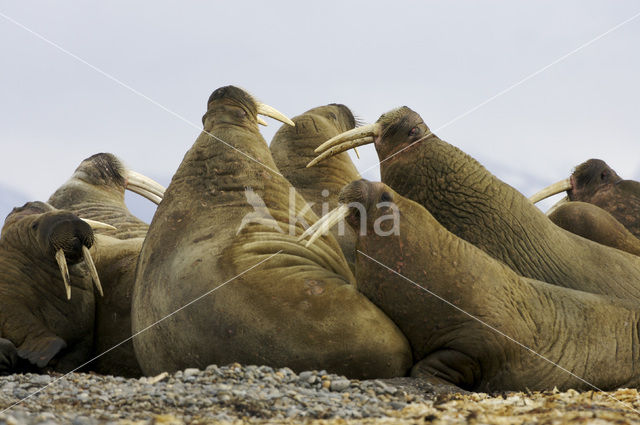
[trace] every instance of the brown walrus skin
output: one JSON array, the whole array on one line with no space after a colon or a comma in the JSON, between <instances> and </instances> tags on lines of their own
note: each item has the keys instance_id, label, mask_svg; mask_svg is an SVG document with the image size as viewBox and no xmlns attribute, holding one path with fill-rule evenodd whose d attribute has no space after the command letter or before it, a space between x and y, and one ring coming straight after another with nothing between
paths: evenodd
<instances>
[{"instance_id":1,"label":"brown walrus skin","mask_svg":"<svg viewBox=\"0 0 640 425\"><path fill-rule=\"evenodd\" d=\"M447 230L421 205L400 196L386 185L360 180L344 188L340 198L343 203L357 202L366 207L366 217L353 207L346 221L359 230L361 220L366 220L366 235L359 236L357 243L358 255L356 271L358 289L366 295L392 319L409 339L417 363L412 372L412 376L437 377L468 390L481 391L567 389L594 389L587 384L512 341L507 336L602 390L640 386L639 338L640 312L635 303L560 287L520 276L503 264ZM397 219L398 233L392 232L393 218ZM376 221L386 236L373 228ZM395 204L396 212L388 203Z\"/></svg>"},{"instance_id":2,"label":"brown walrus skin","mask_svg":"<svg viewBox=\"0 0 640 425\"><path fill-rule=\"evenodd\" d=\"M640 237L640 182L622 179L616 172L603 161L598 159L589 159L575 168L570 178L572 188L567 191L568 200L587 202L595 205L610 213L613 217L621 223L636 237Z\"/></svg>"},{"instance_id":3,"label":"brown walrus skin","mask_svg":"<svg viewBox=\"0 0 640 425\"><path fill-rule=\"evenodd\" d=\"M404 336L383 313L353 287L354 279L336 241L330 234L322 238L319 245L307 249L296 240L304 230L300 221L290 222L289 203L290 184L278 173L266 143L258 131L257 121L258 103L242 89L229 86L218 89L211 94L203 121L205 130L186 154L155 214L141 252L134 291L132 314L134 332L143 331L133 341L143 373L150 375L192 367L203 368L210 364L241 363L288 367L294 370L322 369L356 378L403 376L411 365L410 349ZM294 216L300 213L305 201L297 194ZM313 212L309 211L302 216L310 225L318 219Z\"/></svg>"},{"instance_id":4,"label":"brown walrus skin","mask_svg":"<svg viewBox=\"0 0 640 425\"><path fill-rule=\"evenodd\" d=\"M27 360L38 370L45 368L61 372L68 372L80 366L89 359L93 340L95 299L92 280L83 258L82 246L90 248L94 241L93 232L89 225L70 212L57 210L44 202L30 202L19 208L14 208L5 221L0 237L0 338L10 341L16 349L17 357ZM60 269L54 258L58 249L63 249L68 267L71 297L67 299ZM17 364L9 360L3 366L10 369ZM2 345L2 349L12 349L5 341Z\"/></svg>"},{"instance_id":5,"label":"brown walrus skin","mask_svg":"<svg viewBox=\"0 0 640 425\"><path fill-rule=\"evenodd\" d=\"M142 372L136 359L132 341L122 342L131 337L131 303L137 260L145 236L149 226L131 213L126 206L124 197L126 188L125 167L115 155L108 153L98 153L82 161L69 180L59 187L49 199L49 203L55 207L71 211L81 217L99 221L114 226L116 230L106 229L97 231L95 244L92 253L105 295L96 299L96 322L93 354L101 356L88 365L88 369L103 374L131 377L141 376Z\"/></svg>"},{"instance_id":6,"label":"brown walrus skin","mask_svg":"<svg viewBox=\"0 0 640 425\"><path fill-rule=\"evenodd\" d=\"M315 157L314 149L330 138L355 127L357 121L349 108L341 104L331 104L311 109L293 118L296 127L283 124L271 140L270 149L274 161L278 169L304 199L311 204L312 209L316 215L321 216L338 206L338 198L341 188L351 182L361 178L349 156L346 152L334 156L311 168L306 168L306 164ZM331 229L338 242L353 272L355 257L355 234L351 228L342 224Z\"/></svg>"},{"instance_id":7,"label":"brown walrus skin","mask_svg":"<svg viewBox=\"0 0 640 425\"><path fill-rule=\"evenodd\" d=\"M589 203L577 201L572 201L558 205L553 211L548 214L549 219L561 228L583 237L601 244L622 250L638 256L640 255L640 239L636 238L630 231L610 214L596 205Z\"/></svg>"},{"instance_id":8,"label":"brown walrus skin","mask_svg":"<svg viewBox=\"0 0 640 425\"><path fill-rule=\"evenodd\" d=\"M419 115L407 107L401 107L381 116L378 121L380 131L374 142L380 161L382 181L401 195L420 203L447 229L503 262L520 275L574 289L640 301L640 257L586 240L557 227L525 197L512 187L495 177L473 158L432 134Z\"/></svg>"}]
</instances>

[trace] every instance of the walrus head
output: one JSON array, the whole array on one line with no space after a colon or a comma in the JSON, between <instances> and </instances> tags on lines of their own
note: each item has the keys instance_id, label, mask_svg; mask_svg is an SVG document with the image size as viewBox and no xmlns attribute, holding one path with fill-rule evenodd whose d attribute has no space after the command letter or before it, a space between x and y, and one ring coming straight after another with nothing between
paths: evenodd
<instances>
[{"instance_id":1,"label":"walrus head","mask_svg":"<svg viewBox=\"0 0 640 425\"><path fill-rule=\"evenodd\" d=\"M2 237L12 237L7 235L12 227L16 232L15 239L29 244L28 251L48 262L55 259L61 274L65 288L67 299L71 298L71 287L68 267L84 261L88 268L95 286L102 296L103 292L97 272L89 250L95 241L92 226L96 228L112 228L112 226L90 220L84 220L69 212L58 210L43 202L28 202L24 206L14 208L7 218L2 230Z\"/></svg>"},{"instance_id":2,"label":"walrus head","mask_svg":"<svg viewBox=\"0 0 640 425\"><path fill-rule=\"evenodd\" d=\"M410 149L420 142L434 136L418 114L405 105L384 114L374 123L353 129L340 134L330 139L318 147L316 151L319 155L306 166L310 167L327 158L356 147L373 143L375 147L381 162L395 159L396 155ZM405 158L410 156L404 154Z\"/></svg>"},{"instance_id":3,"label":"walrus head","mask_svg":"<svg viewBox=\"0 0 640 425\"><path fill-rule=\"evenodd\" d=\"M295 127L295 123L274 108L255 100L249 93L235 86L226 86L216 89L210 96L207 103L207 112L203 115L202 120L205 131L210 130L214 124L226 124L239 126L243 126L247 124L267 124L257 115L265 115Z\"/></svg>"}]
</instances>

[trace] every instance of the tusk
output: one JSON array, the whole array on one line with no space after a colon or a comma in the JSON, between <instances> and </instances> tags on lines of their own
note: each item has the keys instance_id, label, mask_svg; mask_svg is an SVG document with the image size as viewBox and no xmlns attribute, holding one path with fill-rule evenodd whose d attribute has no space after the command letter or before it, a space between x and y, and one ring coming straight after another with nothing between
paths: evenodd
<instances>
[{"instance_id":1,"label":"tusk","mask_svg":"<svg viewBox=\"0 0 640 425\"><path fill-rule=\"evenodd\" d=\"M323 222L325 222L336 209L329 211L328 213L321 217L314 223L310 226L301 234L297 240L299 242L306 238L308 236L312 234L321 226Z\"/></svg>"},{"instance_id":2,"label":"tusk","mask_svg":"<svg viewBox=\"0 0 640 425\"><path fill-rule=\"evenodd\" d=\"M358 159L360 159L360 156L358 152L357 148L354 147L353 149Z\"/></svg>"},{"instance_id":3,"label":"tusk","mask_svg":"<svg viewBox=\"0 0 640 425\"><path fill-rule=\"evenodd\" d=\"M344 142L356 139L359 139L367 137L377 137L380 132L380 124L375 123L355 128L337 135L320 145L314 152L319 153L333 146L338 145Z\"/></svg>"},{"instance_id":4,"label":"tusk","mask_svg":"<svg viewBox=\"0 0 640 425\"><path fill-rule=\"evenodd\" d=\"M125 176L127 184L126 188L131 191L139 194L157 204L159 204L159 200L163 199L166 188L154 180L142 174L128 169Z\"/></svg>"},{"instance_id":5,"label":"tusk","mask_svg":"<svg viewBox=\"0 0 640 425\"><path fill-rule=\"evenodd\" d=\"M82 248L83 253L84 261L87 265L89 269L92 280L100 295L104 297L103 291L97 271L89 250L90 249L83 245Z\"/></svg>"},{"instance_id":6,"label":"tusk","mask_svg":"<svg viewBox=\"0 0 640 425\"><path fill-rule=\"evenodd\" d=\"M163 197L157 195L153 193L147 191L141 188L134 186L128 186L127 189L144 197L157 205L159 205L163 198Z\"/></svg>"},{"instance_id":7,"label":"tusk","mask_svg":"<svg viewBox=\"0 0 640 425\"><path fill-rule=\"evenodd\" d=\"M108 230L117 230L117 228L109 224L94 220L89 219L81 218L81 220L88 224L93 230L105 229Z\"/></svg>"},{"instance_id":8,"label":"tusk","mask_svg":"<svg viewBox=\"0 0 640 425\"><path fill-rule=\"evenodd\" d=\"M261 118L259 117L257 117L257 120L258 124L265 126L268 126L268 123Z\"/></svg>"},{"instance_id":9,"label":"tusk","mask_svg":"<svg viewBox=\"0 0 640 425\"><path fill-rule=\"evenodd\" d=\"M65 288L66 294L68 301L71 297L71 289L69 281L69 273L67 264L64 252L61 247L55 254L55 258L58 264L61 273Z\"/></svg>"},{"instance_id":10,"label":"tusk","mask_svg":"<svg viewBox=\"0 0 640 425\"><path fill-rule=\"evenodd\" d=\"M569 202L569 198L566 196L565 196L551 207L549 209L546 213L547 217L548 216L554 212L557 208L566 203Z\"/></svg>"},{"instance_id":11,"label":"tusk","mask_svg":"<svg viewBox=\"0 0 640 425\"><path fill-rule=\"evenodd\" d=\"M261 102L257 102L257 114L258 114L270 117L282 122L291 126L295 126L295 123L283 114L274 108Z\"/></svg>"},{"instance_id":12,"label":"tusk","mask_svg":"<svg viewBox=\"0 0 640 425\"><path fill-rule=\"evenodd\" d=\"M336 145L329 148L322 153L307 164L307 168L311 167L327 158L343 152L355 147L364 145L369 144L373 142L374 138L373 136L366 136L368 137L359 138L354 140L346 141L341 144Z\"/></svg>"},{"instance_id":13,"label":"tusk","mask_svg":"<svg viewBox=\"0 0 640 425\"><path fill-rule=\"evenodd\" d=\"M308 247L317 239L324 234L336 224L348 216L349 212L349 208L345 205L341 205L341 206L328 213L326 218L317 229L313 234L305 246Z\"/></svg>"},{"instance_id":14,"label":"tusk","mask_svg":"<svg viewBox=\"0 0 640 425\"><path fill-rule=\"evenodd\" d=\"M539 191L533 195L529 198L534 204L544 199L572 188L571 182L569 178L564 180L557 182Z\"/></svg>"}]
</instances>

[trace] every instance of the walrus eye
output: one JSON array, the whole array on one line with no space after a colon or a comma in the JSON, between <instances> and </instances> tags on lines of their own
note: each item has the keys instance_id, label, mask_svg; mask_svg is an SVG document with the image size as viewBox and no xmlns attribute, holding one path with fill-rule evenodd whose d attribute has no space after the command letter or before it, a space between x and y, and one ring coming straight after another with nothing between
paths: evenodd
<instances>
[{"instance_id":1,"label":"walrus eye","mask_svg":"<svg viewBox=\"0 0 640 425\"><path fill-rule=\"evenodd\" d=\"M419 128L417 127L413 127L409 132L409 136L414 136L418 135L419 131Z\"/></svg>"},{"instance_id":2,"label":"walrus eye","mask_svg":"<svg viewBox=\"0 0 640 425\"><path fill-rule=\"evenodd\" d=\"M608 172L606 170L601 173L601 180L605 180L608 176Z\"/></svg>"},{"instance_id":3,"label":"walrus eye","mask_svg":"<svg viewBox=\"0 0 640 425\"><path fill-rule=\"evenodd\" d=\"M387 192L383 192L380 198L380 201L383 202L392 202L392 198L390 194Z\"/></svg>"},{"instance_id":4,"label":"walrus eye","mask_svg":"<svg viewBox=\"0 0 640 425\"><path fill-rule=\"evenodd\" d=\"M35 231L38 229L38 222L35 222L31 225L31 229Z\"/></svg>"}]
</instances>

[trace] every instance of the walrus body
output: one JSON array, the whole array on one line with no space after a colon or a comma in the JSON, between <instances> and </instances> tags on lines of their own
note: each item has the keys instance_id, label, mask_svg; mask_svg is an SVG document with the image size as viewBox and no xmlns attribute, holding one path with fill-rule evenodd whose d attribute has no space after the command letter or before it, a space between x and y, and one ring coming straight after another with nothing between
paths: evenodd
<instances>
[{"instance_id":1,"label":"walrus body","mask_svg":"<svg viewBox=\"0 0 640 425\"><path fill-rule=\"evenodd\" d=\"M104 287L104 296L96 298L96 318L94 355L101 355L87 367L99 373L132 377L138 376L142 374L135 355L132 342L128 341L111 350L114 347L131 337L131 300L135 278L135 270L139 253L145 236L149 226L131 213L126 206L124 199L127 182L126 175L128 171L117 157L108 153L98 153L82 161L70 179L61 186L49 199L49 203L58 208L69 210L81 217L100 221L112 225L116 229L104 229L96 231L96 243L93 249L93 255L97 270Z\"/></svg>"},{"instance_id":2,"label":"walrus body","mask_svg":"<svg viewBox=\"0 0 640 425\"><path fill-rule=\"evenodd\" d=\"M69 212L56 210L43 202L32 202L13 210L7 217L0 238L0 337L12 343L4 342L1 347L9 352L0 356L5 358L4 366L10 369L15 365L15 353L20 358L27 360L38 370L46 367L60 372L67 372L79 366L89 358L93 342L95 298L91 275L83 259L82 246L90 248L93 243L93 234L90 226ZM59 249L63 252L67 262L70 290L70 300L65 295L65 285L55 257Z\"/></svg>"},{"instance_id":3,"label":"walrus body","mask_svg":"<svg viewBox=\"0 0 640 425\"><path fill-rule=\"evenodd\" d=\"M494 176L475 160L457 148L443 141L431 132L417 113L406 107L401 107L381 116L376 123L359 129L353 134L346 133L325 143L319 150L328 149L313 162L318 161L335 151L338 143L345 148L373 142L379 155L382 181L400 194L421 204L448 230L506 264L520 275L569 288L640 301L640 257L586 240L557 227L523 195ZM349 137L358 139L349 141Z\"/></svg>"},{"instance_id":4,"label":"walrus body","mask_svg":"<svg viewBox=\"0 0 640 425\"><path fill-rule=\"evenodd\" d=\"M257 128L257 103L242 90L230 86L215 90L208 101L208 110L203 119L205 130L186 154L155 214L141 252L133 298L133 331L142 331L133 341L144 374L235 362L289 367L294 370L321 369L354 377L384 377L404 375L411 363L410 351L405 338L388 318L353 287L354 279L335 239L330 234L316 247L306 250L295 239L304 229L297 215L310 224L318 218L310 211L300 214L305 201L295 193L295 210L287 210L291 185L277 171L265 142Z\"/></svg>"},{"instance_id":5,"label":"walrus body","mask_svg":"<svg viewBox=\"0 0 640 425\"><path fill-rule=\"evenodd\" d=\"M338 206L338 196L342 187L351 182L361 178L347 152L330 158L313 168L306 168L306 164L315 157L314 150L326 140L355 127L356 121L351 111L346 106L339 104L331 104L311 109L293 119L295 126L282 125L269 145L275 163L282 174L309 204L316 215L321 216ZM343 253L353 271L355 256L355 234L350 227L342 225L332 229L332 233L339 243Z\"/></svg>"},{"instance_id":6,"label":"walrus body","mask_svg":"<svg viewBox=\"0 0 640 425\"><path fill-rule=\"evenodd\" d=\"M465 389L478 391L566 389L593 389L589 383L603 390L640 385L639 311L635 303L563 288L520 276L479 249L448 231L422 206L399 195L382 183L357 181L343 189L343 203L360 202L366 206L366 218L352 210L346 221L358 228L360 219L366 220L367 233L356 241L359 252L356 268L357 287L387 314L400 328L409 340L417 363L413 370L413 376L437 376ZM379 237L372 224L389 210L376 207L383 200L397 205L398 232ZM556 364L576 375L563 371Z\"/></svg>"},{"instance_id":7,"label":"walrus body","mask_svg":"<svg viewBox=\"0 0 640 425\"><path fill-rule=\"evenodd\" d=\"M579 201L573 201L560 204L553 211L548 214L549 219L558 226L570 232L601 244L622 250L628 252L637 256L640 255L640 240L633 235L630 231L609 213L603 209L593 204Z\"/></svg>"}]
</instances>

